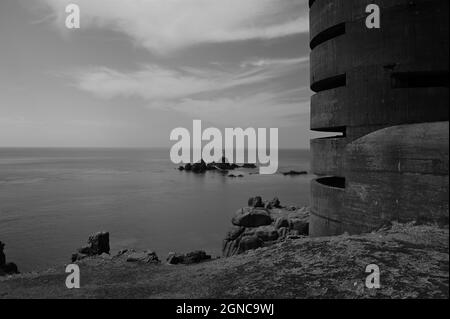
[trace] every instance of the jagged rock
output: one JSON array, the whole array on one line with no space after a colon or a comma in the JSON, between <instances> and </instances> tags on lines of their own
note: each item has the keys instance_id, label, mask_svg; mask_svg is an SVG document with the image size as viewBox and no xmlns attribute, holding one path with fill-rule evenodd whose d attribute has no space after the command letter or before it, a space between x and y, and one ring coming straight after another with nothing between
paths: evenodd
<instances>
[{"instance_id":1,"label":"jagged rock","mask_svg":"<svg viewBox=\"0 0 450 319\"><path fill-rule=\"evenodd\" d=\"M273 199L266 204L266 208L269 209L277 208L281 208L281 204L279 199L276 197L273 198Z\"/></svg>"},{"instance_id":2,"label":"jagged rock","mask_svg":"<svg viewBox=\"0 0 450 319\"><path fill-rule=\"evenodd\" d=\"M192 169L192 164L188 163L187 163L184 168L186 171L191 171Z\"/></svg>"},{"instance_id":3,"label":"jagged rock","mask_svg":"<svg viewBox=\"0 0 450 319\"><path fill-rule=\"evenodd\" d=\"M91 254L96 255L100 255L104 253L105 253L109 254L110 250L109 241L109 232L100 232L90 236L88 240L88 244L90 245Z\"/></svg>"},{"instance_id":4,"label":"jagged rock","mask_svg":"<svg viewBox=\"0 0 450 319\"><path fill-rule=\"evenodd\" d=\"M180 166L179 165L178 170L183 171L185 170L185 167L184 166Z\"/></svg>"},{"instance_id":5,"label":"jagged rock","mask_svg":"<svg viewBox=\"0 0 450 319\"><path fill-rule=\"evenodd\" d=\"M16 264L11 262L9 263L6 262L6 256L4 252L5 243L4 245L4 243L0 241L0 276L16 274L20 274L18 268Z\"/></svg>"},{"instance_id":6,"label":"jagged rock","mask_svg":"<svg viewBox=\"0 0 450 319\"><path fill-rule=\"evenodd\" d=\"M196 163L192 165L192 172L197 173L202 173L206 171L207 170L207 166L203 159L198 163Z\"/></svg>"},{"instance_id":7,"label":"jagged rock","mask_svg":"<svg viewBox=\"0 0 450 319\"><path fill-rule=\"evenodd\" d=\"M6 257L4 253L4 248L5 244L0 241L0 267L3 267L6 263Z\"/></svg>"},{"instance_id":8,"label":"jagged rock","mask_svg":"<svg viewBox=\"0 0 450 319\"><path fill-rule=\"evenodd\" d=\"M237 177L233 174L229 174L228 177L232 178L236 178Z\"/></svg>"},{"instance_id":9,"label":"jagged rock","mask_svg":"<svg viewBox=\"0 0 450 319\"><path fill-rule=\"evenodd\" d=\"M71 258L72 262L78 261L83 259L87 257L101 255L104 253L108 254L110 253L109 236L109 232L99 232L88 237L88 245L82 247L77 250L77 253L72 254Z\"/></svg>"},{"instance_id":10,"label":"jagged rock","mask_svg":"<svg viewBox=\"0 0 450 319\"><path fill-rule=\"evenodd\" d=\"M263 209L247 208L243 208L236 212L236 215L232 219L233 225L247 227L257 227L266 225L270 225L272 223L272 219L270 215L267 211Z\"/></svg>"},{"instance_id":11,"label":"jagged rock","mask_svg":"<svg viewBox=\"0 0 450 319\"><path fill-rule=\"evenodd\" d=\"M173 264L173 265L182 263L184 255L183 257L183 255L174 253L175 252L170 252L166 260L168 264Z\"/></svg>"},{"instance_id":12,"label":"jagged rock","mask_svg":"<svg viewBox=\"0 0 450 319\"><path fill-rule=\"evenodd\" d=\"M248 206L250 207L254 207L256 208L261 207L261 208L265 207L261 196L255 196L257 197L253 197L249 198L248 202Z\"/></svg>"},{"instance_id":13,"label":"jagged rock","mask_svg":"<svg viewBox=\"0 0 450 319\"><path fill-rule=\"evenodd\" d=\"M133 252L127 256L127 257L126 261L129 262L148 263L156 264L161 262L160 261L156 253L152 251L146 251L142 252Z\"/></svg>"},{"instance_id":14,"label":"jagged rock","mask_svg":"<svg viewBox=\"0 0 450 319\"><path fill-rule=\"evenodd\" d=\"M204 251L195 251L185 254L185 255L173 253L174 252L170 253L169 254L167 258L167 262L174 265L177 264L193 264L202 262L211 259L211 256L206 254Z\"/></svg>"},{"instance_id":15,"label":"jagged rock","mask_svg":"<svg viewBox=\"0 0 450 319\"><path fill-rule=\"evenodd\" d=\"M255 208L254 205L259 205L264 202L260 196L249 198L248 203L249 207L239 209L232 219L233 227L229 230L224 239L222 246L222 256L227 257L242 253L246 250L269 246L277 242L283 241L288 238L293 239L308 235L309 225L309 213L308 208L298 208L292 205L292 209L282 206L280 200L276 197L266 204L266 208Z\"/></svg>"},{"instance_id":16,"label":"jagged rock","mask_svg":"<svg viewBox=\"0 0 450 319\"><path fill-rule=\"evenodd\" d=\"M246 163L242 165L243 168L252 169L257 168L256 164L250 163Z\"/></svg>"}]
</instances>

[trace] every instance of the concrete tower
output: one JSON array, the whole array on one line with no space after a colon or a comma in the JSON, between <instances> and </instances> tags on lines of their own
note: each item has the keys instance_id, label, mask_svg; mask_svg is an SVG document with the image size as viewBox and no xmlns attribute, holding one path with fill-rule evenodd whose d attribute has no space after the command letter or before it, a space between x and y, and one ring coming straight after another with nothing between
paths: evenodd
<instances>
[{"instance_id":1,"label":"concrete tower","mask_svg":"<svg viewBox=\"0 0 450 319\"><path fill-rule=\"evenodd\" d=\"M449 62L449 0L310 0L311 66L311 88L315 93L311 101L311 130L337 133L334 137L311 140L313 162L312 171L320 176L311 183L311 209L310 232L312 236L334 235L345 232L356 233L372 230L393 220L405 222L410 220L448 222L449 212L448 200L449 192L449 105L448 78ZM366 27L366 7L370 4L375 4L380 8L381 24L379 29Z\"/></svg>"}]
</instances>

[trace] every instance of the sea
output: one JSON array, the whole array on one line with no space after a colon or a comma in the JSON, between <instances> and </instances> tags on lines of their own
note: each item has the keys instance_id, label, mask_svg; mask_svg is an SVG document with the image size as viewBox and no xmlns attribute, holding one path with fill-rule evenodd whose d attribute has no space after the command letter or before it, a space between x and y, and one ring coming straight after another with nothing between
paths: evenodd
<instances>
[{"instance_id":1,"label":"sea","mask_svg":"<svg viewBox=\"0 0 450 319\"><path fill-rule=\"evenodd\" d=\"M286 176L280 173L292 170L310 170L310 154L308 150L279 150L279 173L272 175L258 175L256 169L240 169L232 174L243 174L244 178L231 178L219 172L211 171L204 174L197 174L177 170L177 166L170 161L169 149L155 148L147 149L41 148L0 148L0 241L4 242L7 260L17 264L21 272L40 271L64 265L70 262L71 254L86 243L90 234L100 231L110 231L111 253L127 248L154 250L163 261L169 252L184 253L195 250L203 250L214 256L220 256L222 241L231 223L231 218L238 209L246 205L249 197L262 195L263 199L279 198L283 205L309 206L309 184L314 175Z\"/></svg>"}]
</instances>

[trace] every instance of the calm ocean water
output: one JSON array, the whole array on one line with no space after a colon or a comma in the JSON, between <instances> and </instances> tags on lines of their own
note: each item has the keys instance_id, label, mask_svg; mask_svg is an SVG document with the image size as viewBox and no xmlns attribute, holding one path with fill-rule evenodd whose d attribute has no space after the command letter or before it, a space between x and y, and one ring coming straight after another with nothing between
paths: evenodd
<instances>
[{"instance_id":1,"label":"calm ocean water","mask_svg":"<svg viewBox=\"0 0 450 319\"><path fill-rule=\"evenodd\" d=\"M217 172L211 172L201 175L178 171L169 158L169 150L163 149L0 149L0 240L6 243L7 260L17 263L21 271L41 270L70 261L71 253L84 244L91 233L107 229L111 234L111 247L113 252L124 248L153 249L164 260L169 251L184 252L201 249L215 255L220 255L222 239L230 225L230 219L236 210L245 205L249 196L261 195L265 199L278 196L284 204L308 205L310 176L287 177L280 174L268 176L247 174L255 170L242 170L246 178L231 179ZM309 151L280 150L279 171L293 170L309 170Z\"/></svg>"}]
</instances>

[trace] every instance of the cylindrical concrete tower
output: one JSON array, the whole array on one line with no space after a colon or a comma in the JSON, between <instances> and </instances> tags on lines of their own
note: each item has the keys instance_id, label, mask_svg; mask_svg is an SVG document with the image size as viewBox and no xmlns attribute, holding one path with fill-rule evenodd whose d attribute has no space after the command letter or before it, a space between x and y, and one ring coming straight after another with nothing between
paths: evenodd
<instances>
[{"instance_id":1,"label":"cylindrical concrete tower","mask_svg":"<svg viewBox=\"0 0 450 319\"><path fill-rule=\"evenodd\" d=\"M449 211L448 201L449 191L449 111L448 73L449 67L449 0L310 0L311 64L311 88L315 93L311 101L311 130L337 133L336 137L311 140L313 162L312 171L320 176L311 183L311 209L310 232L311 236L336 235L344 232L355 233L369 231L392 221L434 221L448 223ZM366 7L370 4L375 4L380 8L381 24L380 29L366 27Z\"/></svg>"}]
</instances>

